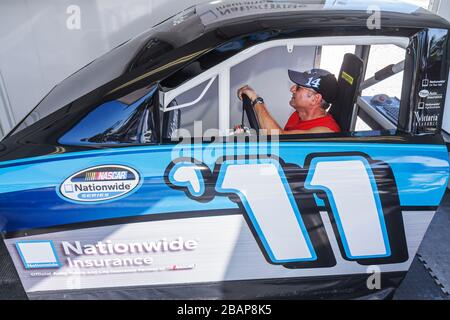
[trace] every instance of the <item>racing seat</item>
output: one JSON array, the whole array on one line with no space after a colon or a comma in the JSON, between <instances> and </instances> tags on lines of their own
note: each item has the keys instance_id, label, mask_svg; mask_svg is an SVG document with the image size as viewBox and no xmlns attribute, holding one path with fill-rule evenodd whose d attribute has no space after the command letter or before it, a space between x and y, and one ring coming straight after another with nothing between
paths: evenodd
<instances>
[{"instance_id":1,"label":"racing seat","mask_svg":"<svg viewBox=\"0 0 450 320\"><path fill-rule=\"evenodd\" d=\"M353 54L347 53L344 57L343 63L338 78L338 93L337 100L332 105L328 112L333 116L341 128L342 132L346 132L350 131L352 119L353 111L360 85L363 71L363 62L360 58Z\"/></svg>"}]
</instances>

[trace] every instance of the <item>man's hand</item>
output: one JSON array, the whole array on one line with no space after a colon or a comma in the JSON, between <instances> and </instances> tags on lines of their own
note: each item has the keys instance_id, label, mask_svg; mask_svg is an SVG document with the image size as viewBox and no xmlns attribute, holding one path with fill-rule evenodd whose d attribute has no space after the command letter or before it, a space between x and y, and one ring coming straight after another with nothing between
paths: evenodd
<instances>
[{"instance_id":1,"label":"man's hand","mask_svg":"<svg viewBox=\"0 0 450 320\"><path fill-rule=\"evenodd\" d=\"M249 130L241 125L235 125L233 129L235 135L247 133L246 132Z\"/></svg>"},{"instance_id":2,"label":"man's hand","mask_svg":"<svg viewBox=\"0 0 450 320\"><path fill-rule=\"evenodd\" d=\"M258 97L256 91L249 86L247 85L245 85L238 90L237 94L240 100L242 100L242 96L243 94L247 95L252 102Z\"/></svg>"}]
</instances>

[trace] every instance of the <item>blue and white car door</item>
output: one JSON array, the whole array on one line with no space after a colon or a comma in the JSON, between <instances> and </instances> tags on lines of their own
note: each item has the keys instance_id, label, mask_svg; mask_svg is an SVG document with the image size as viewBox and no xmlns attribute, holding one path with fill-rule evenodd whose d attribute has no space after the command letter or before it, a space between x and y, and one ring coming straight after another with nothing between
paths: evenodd
<instances>
[{"instance_id":1,"label":"blue and white car door","mask_svg":"<svg viewBox=\"0 0 450 320\"><path fill-rule=\"evenodd\" d=\"M448 156L446 146L432 138L379 139L361 138L357 141L338 140L246 142L168 144L95 150L10 161L0 163L0 213L5 241L25 289L30 294L38 292L105 287L149 286L257 279L274 279L363 274L373 265L379 266L381 272L404 272L408 269L430 222L445 192L448 178Z\"/></svg>"}]
</instances>

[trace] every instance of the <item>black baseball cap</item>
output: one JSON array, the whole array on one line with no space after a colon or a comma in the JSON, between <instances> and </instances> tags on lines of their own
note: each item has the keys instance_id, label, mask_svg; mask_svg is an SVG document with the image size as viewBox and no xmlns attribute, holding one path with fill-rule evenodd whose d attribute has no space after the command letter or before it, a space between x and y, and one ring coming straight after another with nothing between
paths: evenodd
<instances>
[{"instance_id":1,"label":"black baseball cap","mask_svg":"<svg viewBox=\"0 0 450 320\"><path fill-rule=\"evenodd\" d=\"M300 86L304 87L309 88L321 94L324 100L328 103L333 103L336 99L338 91L338 83L335 76L326 70L322 69L313 69L303 72L288 70L290 80Z\"/></svg>"}]
</instances>

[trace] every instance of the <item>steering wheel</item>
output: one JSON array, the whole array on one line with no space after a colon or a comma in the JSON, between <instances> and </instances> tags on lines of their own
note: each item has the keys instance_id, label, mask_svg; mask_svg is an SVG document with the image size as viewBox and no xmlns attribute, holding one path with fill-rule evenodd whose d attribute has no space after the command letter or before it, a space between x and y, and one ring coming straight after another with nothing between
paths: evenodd
<instances>
[{"instance_id":1,"label":"steering wheel","mask_svg":"<svg viewBox=\"0 0 450 320\"><path fill-rule=\"evenodd\" d=\"M259 134L259 130L260 128L258 120L250 99L246 94L242 95L243 106L242 121L242 126L244 123L244 110L247 117L249 124L250 128L254 129L255 130L257 134Z\"/></svg>"}]
</instances>

